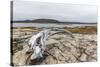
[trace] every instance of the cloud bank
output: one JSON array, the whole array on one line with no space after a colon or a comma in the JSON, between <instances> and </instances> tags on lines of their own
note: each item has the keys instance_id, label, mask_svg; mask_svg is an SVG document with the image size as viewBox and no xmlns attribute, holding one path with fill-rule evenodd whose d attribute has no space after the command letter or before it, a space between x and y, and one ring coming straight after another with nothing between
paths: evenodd
<instances>
[{"instance_id":1,"label":"cloud bank","mask_svg":"<svg viewBox=\"0 0 100 67\"><path fill-rule=\"evenodd\" d=\"M31 20L38 19L42 18L53 19L61 21L67 21L82 22L97 22L97 8L96 6L84 5L67 4L55 3L38 2L24 1L14 1L13 4L13 20Z\"/></svg>"}]
</instances>

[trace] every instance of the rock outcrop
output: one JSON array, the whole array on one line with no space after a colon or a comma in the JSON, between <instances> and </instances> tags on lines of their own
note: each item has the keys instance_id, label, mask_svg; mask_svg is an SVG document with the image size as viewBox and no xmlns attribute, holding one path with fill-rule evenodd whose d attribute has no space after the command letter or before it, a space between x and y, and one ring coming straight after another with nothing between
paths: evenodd
<instances>
[{"instance_id":1,"label":"rock outcrop","mask_svg":"<svg viewBox=\"0 0 100 67\"><path fill-rule=\"evenodd\" d=\"M43 58L39 58L34 60L30 60L30 57L31 53L27 53L28 49L29 49L27 45L27 43L25 43L23 39L21 40L23 41L19 43L16 41L14 42L17 42L11 45L15 45L16 44L15 48L16 47L15 51L16 50L13 55L12 58L13 56L13 61L12 61L14 65L33 65L48 64L58 64L71 63L84 62L88 62L97 61L97 45L96 34L74 34L74 35L78 40L77 39L77 43L74 39L67 35L63 34L56 34L52 36L47 40L46 45L46 49L44 53ZM23 48L20 48L20 50L18 50L19 47L17 46L20 46L23 45ZM21 41L20 39L21 38L20 36L18 41Z\"/></svg>"}]
</instances>

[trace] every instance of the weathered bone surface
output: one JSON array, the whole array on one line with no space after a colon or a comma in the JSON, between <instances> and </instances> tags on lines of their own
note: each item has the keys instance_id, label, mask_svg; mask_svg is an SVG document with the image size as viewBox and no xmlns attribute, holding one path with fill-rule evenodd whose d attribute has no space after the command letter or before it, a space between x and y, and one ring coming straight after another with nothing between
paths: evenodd
<instances>
[{"instance_id":1,"label":"weathered bone surface","mask_svg":"<svg viewBox=\"0 0 100 67\"><path fill-rule=\"evenodd\" d=\"M69 34L69 36L70 34L73 39L74 37L71 32L63 30L56 30L53 34L51 31L53 30L48 29L50 30L44 30L35 35L33 35L30 39L28 44L32 47L30 47L32 51L33 50L34 51L31 57L31 60L33 60L37 58L43 57L43 52L44 52L46 47L45 43L49 36L56 34L59 32L65 32Z\"/></svg>"}]
</instances>

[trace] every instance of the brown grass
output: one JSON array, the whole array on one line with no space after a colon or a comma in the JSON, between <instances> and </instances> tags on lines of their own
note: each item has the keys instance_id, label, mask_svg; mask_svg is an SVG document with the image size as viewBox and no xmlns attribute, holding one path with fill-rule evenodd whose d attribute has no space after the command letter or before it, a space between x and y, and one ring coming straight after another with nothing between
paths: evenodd
<instances>
[{"instance_id":1,"label":"brown grass","mask_svg":"<svg viewBox=\"0 0 100 67\"><path fill-rule=\"evenodd\" d=\"M73 27L75 28L67 27L62 28L70 31L73 33L77 33L86 34L90 34L97 33L97 27L95 26L86 26L82 27ZM22 27L18 28L19 27L15 28L12 28L13 33L15 31L25 31L38 32L42 30L43 29L40 29L32 27Z\"/></svg>"},{"instance_id":2,"label":"brown grass","mask_svg":"<svg viewBox=\"0 0 100 67\"><path fill-rule=\"evenodd\" d=\"M77 33L86 34L90 34L97 33L97 27L95 26L87 26L83 27L80 27L68 28L67 27L63 29L66 29L72 32L73 33Z\"/></svg>"}]
</instances>

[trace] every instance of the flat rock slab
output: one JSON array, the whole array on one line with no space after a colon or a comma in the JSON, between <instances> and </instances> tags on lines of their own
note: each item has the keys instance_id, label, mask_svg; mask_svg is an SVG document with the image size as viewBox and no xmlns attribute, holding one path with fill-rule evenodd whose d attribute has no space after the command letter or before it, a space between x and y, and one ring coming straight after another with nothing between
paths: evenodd
<instances>
[{"instance_id":1,"label":"flat rock slab","mask_svg":"<svg viewBox=\"0 0 100 67\"><path fill-rule=\"evenodd\" d=\"M45 52L44 53L43 58L40 58L38 61L37 59L33 61L28 60L30 59L29 56L31 55L27 54L26 53L29 48L27 47L29 46L23 45L23 49L17 52L13 55L13 64L16 65L33 65L48 64L56 64L60 63L58 64L71 63L84 62L88 62L97 61L97 45L96 34L92 35L82 34L74 34L77 36L75 37L79 39L78 44L76 44L75 40L71 38L68 36L61 34L63 35L54 35L49 38L46 43L46 47L47 47ZM92 38L94 39L91 39Z\"/></svg>"}]
</instances>

